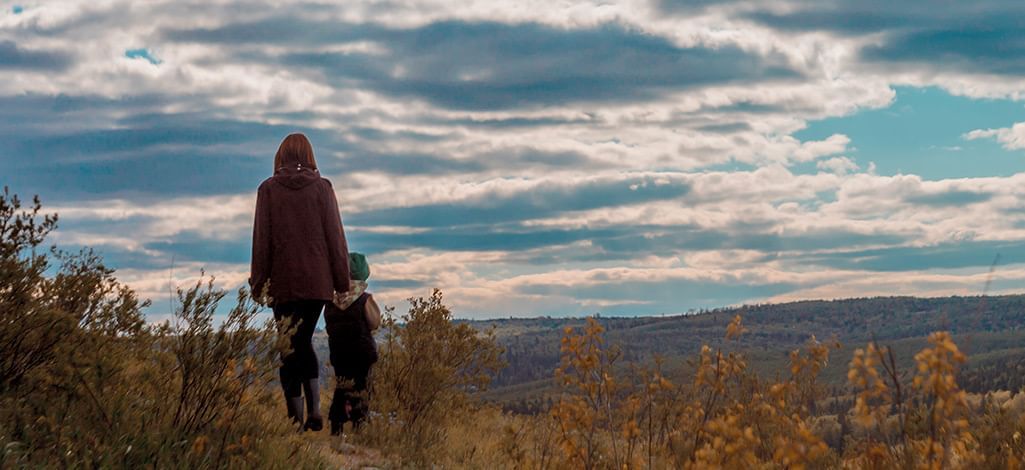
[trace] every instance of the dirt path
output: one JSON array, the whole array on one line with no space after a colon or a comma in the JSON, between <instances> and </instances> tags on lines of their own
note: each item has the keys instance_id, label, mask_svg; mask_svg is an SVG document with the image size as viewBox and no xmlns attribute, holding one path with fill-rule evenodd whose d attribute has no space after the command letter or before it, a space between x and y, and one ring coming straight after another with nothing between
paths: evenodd
<instances>
[{"instance_id":1,"label":"dirt path","mask_svg":"<svg viewBox=\"0 0 1025 470\"><path fill-rule=\"evenodd\" d=\"M348 441L347 437L334 437L325 431L317 433L308 433L311 449L321 454L330 469L360 470L383 469L393 467L378 450L356 445Z\"/></svg>"}]
</instances>

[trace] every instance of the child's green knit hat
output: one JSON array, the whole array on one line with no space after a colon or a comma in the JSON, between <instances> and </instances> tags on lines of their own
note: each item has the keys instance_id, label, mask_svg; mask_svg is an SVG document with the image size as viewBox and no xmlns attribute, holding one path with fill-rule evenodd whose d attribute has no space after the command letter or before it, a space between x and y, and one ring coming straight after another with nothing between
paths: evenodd
<instances>
[{"instance_id":1,"label":"child's green knit hat","mask_svg":"<svg viewBox=\"0 0 1025 470\"><path fill-rule=\"evenodd\" d=\"M350 277L352 280L365 281L369 278L370 272L366 258L364 254L356 252L350 252L349 257Z\"/></svg>"}]
</instances>

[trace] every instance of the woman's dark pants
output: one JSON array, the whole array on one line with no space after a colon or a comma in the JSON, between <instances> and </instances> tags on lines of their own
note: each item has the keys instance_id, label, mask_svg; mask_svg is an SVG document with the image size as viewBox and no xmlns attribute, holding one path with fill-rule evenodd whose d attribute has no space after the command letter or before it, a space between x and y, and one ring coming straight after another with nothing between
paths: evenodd
<instances>
[{"instance_id":1,"label":"woman's dark pants","mask_svg":"<svg viewBox=\"0 0 1025 470\"><path fill-rule=\"evenodd\" d=\"M280 380L286 397L298 397L302 395L302 382L309 380L319 378L319 363L312 344L312 338L314 330L325 302L320 300L299 300L283 303L273 307L274 318L280 326L289 326L298 324L294 333L291 337L291 352L282 357L282 365L279 369ZM284 320L291 320L290 324Z\"/></svg>"}]
</instances>

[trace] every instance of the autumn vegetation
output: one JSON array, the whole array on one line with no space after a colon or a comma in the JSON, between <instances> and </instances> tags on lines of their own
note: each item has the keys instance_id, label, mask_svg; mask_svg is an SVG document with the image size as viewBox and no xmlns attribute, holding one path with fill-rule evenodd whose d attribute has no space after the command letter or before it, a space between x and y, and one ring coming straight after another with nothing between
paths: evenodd
<instances>
[{"instance_id":1,"label":"autumn vegetation","mask_svg":"<svg viewBox=\"0 0 1025 470\"><path fill-rule=\"evenodd\" d=\"M258 309L244 290L237 293L236 304L219 324L214 323L215 308L228 293L213 287L212 279L178 291L174 321L159 325L146 324L141 309L147 306L90 251L68 253L42 244L56 225L56 215L42 215L38 199L27 208L5 190L0 197L0 449L0 467L119 468L181 468L310 465L317 463L299 451L303 443L279 417L272 386L278 353L283 347L272 324L254 325Z\"/></svg>"},{"instance_id":2,"label":"autumn vegetation","mask_svg":"<svg viewBox=\"0 0 1025 470\"><path fill-rule=\"evenodd\" d=\"M514 412L484 397L511 358L493 329L454 320L439 291L411 301L407 314L389 311L378 339L381 357L372 375L368 424L341 437L297 432L288 423L275 381L277 359L288 343L243 289L233 293L232 304L218 309L228 295L209 278L176 291L173 320L160 324L147 323L142 312L147 305L90 251L69 253L45 244L58 219L42 212L38 199L27 205L4 190L0 204L0 467L129 468L319 468L323 467L597 469L650 468L843 468L872 469L1019 468L1025 457L1025 396L1018 388L964 390L962 370L968 359L948 330L929 333L926 344L909 354L883 335L851 346L807 335L776 368L752 367L751 351L757 351L770 328L739 313L698 317L725 321L702 330L706 340L681 362L658 353L642 354L610 342L609 321L592 318L559 331L558 362L548 370L548 395L528 412ZM823 375L839 365L845 372L839 384Z\"/></svg>"}]
</instances>

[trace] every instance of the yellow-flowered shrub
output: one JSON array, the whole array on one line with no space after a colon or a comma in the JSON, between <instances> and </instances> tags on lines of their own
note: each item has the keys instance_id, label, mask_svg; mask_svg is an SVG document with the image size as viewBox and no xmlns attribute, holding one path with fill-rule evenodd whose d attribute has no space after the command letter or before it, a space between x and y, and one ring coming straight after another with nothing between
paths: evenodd
<instances>
[{"instance_id":1,"label":"yellow-flowered shrub","mask_svg":"<svg viewBox=\"0 0 1025 470\"><path fill-rule=\"evenodd\" d=\"M915 370L899 370L893 350L873 342L854 352L848 367L849 392L828 394L819 377L839 344L810 338L805 347L791 352L785 374L768 381L748 370L744 356L736 351L746 330L739 315L727 325L724 347L703 346L691 366L690 380L671 379L659 357L646 366L617 367L618 350L606 346L602 324L591 318L583 329L567 328L562 343L563 363L556 373L562 394L550 413L538 422L554 421L558 444L550 449L554 456L545 463L529 465L524 468L748 468L785 469L840 468L868 469L911 468L1018 468L1025 451L1025 417L1009 393L972 399L957 385L957 370L966 360L947 331L931 334L928 346L915 356Z\"/></svg>"}]
</instances>

